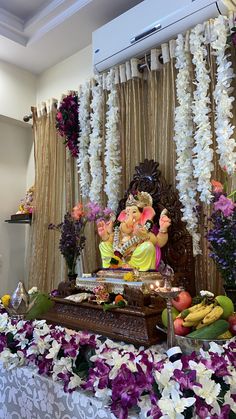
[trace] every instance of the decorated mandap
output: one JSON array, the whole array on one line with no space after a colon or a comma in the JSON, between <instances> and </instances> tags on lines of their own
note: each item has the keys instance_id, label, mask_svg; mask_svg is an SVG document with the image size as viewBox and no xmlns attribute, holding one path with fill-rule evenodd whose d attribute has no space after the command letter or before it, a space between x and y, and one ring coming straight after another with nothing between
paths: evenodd
<instances>
[{"instance_id":1,"label":"decorated mandap","mask_svg":"<svg viewBox=\"0 0 236 419\"><path fill-rule=\"evenodd\" d=\"M235 138L235 106L232 92L235 67L235 31L233 14L200 24L161 47L162 61L158 49L152 49L149 71L139 72L141 61L134 59L83 84L77 92L69 92L58 105L53 100L50 109L33 109L36 168L35 186L28 193L18 212L32 217L29 257L29 292L21 282L13 294L2 296L0 318L0 354L3 415L37 418L57 417L102 418L201 418L236 418L236 316L235 312L236 270Z\"/></svg>"}]
</instances>

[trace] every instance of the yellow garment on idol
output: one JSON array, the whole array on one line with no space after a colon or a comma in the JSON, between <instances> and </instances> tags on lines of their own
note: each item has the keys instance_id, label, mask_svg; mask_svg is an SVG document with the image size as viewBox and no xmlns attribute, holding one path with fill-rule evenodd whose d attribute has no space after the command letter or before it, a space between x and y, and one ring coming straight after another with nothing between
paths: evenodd
<instances>
[{"instance_id":1,"label":"yellow garment on idol","mask_svg":"<svg viewBox=\"0 0 236 419\"><path fill-rule=\"evenodd\" d=\"M128 262L124 262L124 265L129 265L130 267L139 269L141 271L147 271L155 268L156 256L156 251L155 247L151 241L145 241L137 246ZM99 248L101 253L102 261L102 268L109 268L110 264L111 258L114 257L114 253L112 243L108 242L100 242Z\"/></svg>"}]
</instances>

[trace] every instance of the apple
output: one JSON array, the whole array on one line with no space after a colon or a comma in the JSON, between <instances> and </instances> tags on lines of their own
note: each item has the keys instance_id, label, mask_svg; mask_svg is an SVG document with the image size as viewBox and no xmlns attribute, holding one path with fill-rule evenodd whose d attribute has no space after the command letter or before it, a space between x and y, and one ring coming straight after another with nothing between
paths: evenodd
<instances>
[{"instance_id":1,"label":"apple","mask_svg":"<svg viewBox=\"0 0 236 419\"><path fill-rule=\"evenodd\" d=\"M180 312L190 307L192 303L192 298L190 294L186 291L181 291L179 295L174 299L172 299L172 306L176 308Z\"/></svg>"},{"instance_id":2,"label":"apple","mask_svg":"<svg viewBox=\"0 0 236 419\"><path fill-rule=\"evenodd\" d=\"M176 318L174 321L174 326L175 334L177 335L184 336L190 333L191 332L191 328L189 327L184 327L183 325L184 319L180 318Z\"/></svg>"},{"instance_id":3,"label":"apple","mask_svg":"<svg viewBox=\"0 0 236 419\"><path fill-rule=\"evenodd\" d=\"M167 308L166 308L162 311L162 315L161 316L163 325L164 325L167 329L168 325ZM179 313L178 309L177 311L173 306L172 308L172 317L173 321L175 320Z\"/></svg>"},{"instance_id":4,"label":"apple","mask_svg":"<svg viewBox=\"0 0 236 419\"><path fill-rule=\"evenodd\" d=\"M229 325L229 329L231 333L235 336L236 334L236 313L232 314L231 317L230 315L228 319Z\"/></svg>"}]
</instances>

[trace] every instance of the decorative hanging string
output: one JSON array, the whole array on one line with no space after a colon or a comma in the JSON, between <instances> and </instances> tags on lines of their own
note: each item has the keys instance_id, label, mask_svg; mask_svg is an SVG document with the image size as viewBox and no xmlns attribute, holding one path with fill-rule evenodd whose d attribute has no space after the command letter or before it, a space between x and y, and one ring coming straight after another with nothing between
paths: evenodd
<instances>
[{"instance_id":1,"label":"decorative hanging string","mask_svg":"<svg viewBox=\"0 0 236 419\"><path fill-rule=\"evenodd\" d=\"M106 114L107 119L106 126L105 162L106 174L105 190L108 200L107 206L116 212L118 206L120 186L121 180L121 173L122 169L120 165L120 136L118 128L119 115L118 112L118 98L117 91L115 83L115 74L114 69L111 69L107 75L106 82L107 90L109 90L108 98L107 103L108 110Z\"/></svg>"},{"instance_id":2,"label":"decorative hanging string","mask_svg":"<svg viewBox=\"0 0 236 419\"><path fill-rule=\"evenodd\" d=\"M90 85L87 81L81 88L79 100L79 118L80 134L79 141L80 145L79 150L79 155L77 160L78 172L80 176L79 180L80 184L82 198L86 198L89 196L90 184L89 161L89 156L88 152L90 140L90 134L91 130L90 123Z\"/></svg>"},{"instance_id":3,"label":"decorative hanging string","mask_svg":"<svg viewBox=\"0 0 236 419\"><path fill-rule=\"evenodd\" d=\"M194 92L194 98L192 106L193 118L196 128L194 137L195 141L195 146L193 149L194 155L193 159L194 171L194 176L197 180L197 189L200 194L200 200L206 203L210 203L212 197L211 190L211 185L210 181L211 177L211 173L214 167L212 162L213 156L213 151L211 147L212 143L212 137L211 126L209 117L210 107L209 108L210 100L208 94L210 82L210 79L206 65L207 49L205 39L205 34L204 25L199 24L190 32L190 49L193 56L192 62L195 66L195 82L196 88Z\"/></svg>"},{"instance_id":4,"label":"decorative hanging string","mask_svg":"<svg viewBox=\"0 0 236 419\"><path fill-rule=\"evenodd\" d=\"M176 60L176 64L175 65L178 70L176 81L176 88L178 105L175 111L175 133L174 140L176 143L176 152L177 156L176 165L177 176L176 174L177 185L176 186L179 192L179 198L183 206L182 212L183 214L182 219L186 224L186 228L192 237L193 243L193 252L194 256L201 253L199 245L200 240L200 236L197 232L198 225L198 221L196 209L197 205L196 196L196 182L193 176L193 161L192 163L194 142L193 135L193 127L191 107L192 103L190 65L190 56L189 52L185 50L184 39L183 35L178 35L175 52Z\"/></svg>"},{"instance_id":5,"label":"decorative hanging string","mask_svg":"<svg viewBox=\"0 0 236 419\"><path fill-rule=\"evenodd\" d=\"M103 173L101 157L102 149L102 126L103 104L102 76L97 76L93 85L92 90L92 95L91 108L92 112L91 117L91 126L90 143L88 151L90 158L89 162L90 162L91 183L90 187L89 196L91 201L96 203L101 204L101 194L103 186Z\"/></svg>"},{"instance_id":6,"label":"decorative hanging string","mask_svg":"<svg viewBox=\"0 0 236 419\"><path fill-rule=\"evenodd\" d=\"M233 117L232 111L234 98L231 94L233 90L231 83L234 76L232 66L232 62L228 59L229 55L226 54L228 32L229 28L227 19L221 16L215 20L211 26L211 38L212 36L211 46L216 56L216 62L217 66L216 75L216 82L214 94L214 98L216 106L215 119L215 127L217 147L216 151L219 155L219 163L222 169L232 176L236 169L236 143L235 139L230 137L233 135L234 127L229 120Z\"/></svg>"}]
</instances>

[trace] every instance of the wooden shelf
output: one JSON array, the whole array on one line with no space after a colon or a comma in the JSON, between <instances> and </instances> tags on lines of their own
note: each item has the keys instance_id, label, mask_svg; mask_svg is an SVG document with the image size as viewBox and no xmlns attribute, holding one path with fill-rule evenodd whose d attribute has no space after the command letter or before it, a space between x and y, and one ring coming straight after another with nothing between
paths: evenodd
<instances>
[{"instance_id":1,"label":"wooden shelf","mask_svg":"<svg viewBox=\"0 0 236 419\"><path fill-rule=\"evenodd\" d=\"M11 216L11 219L5 220L5 222L15 224L31 224L32 216L31 214L15 214Z\"/></svg>"}]
</instances>

